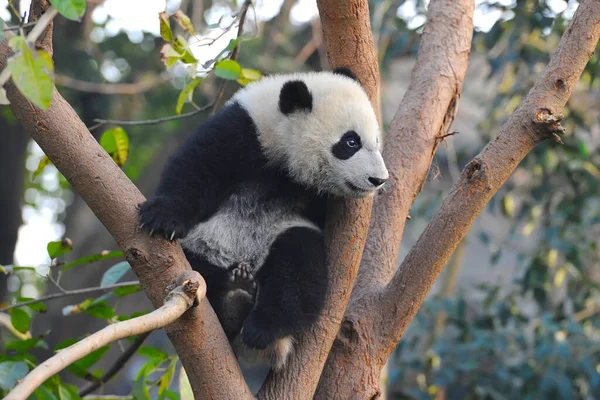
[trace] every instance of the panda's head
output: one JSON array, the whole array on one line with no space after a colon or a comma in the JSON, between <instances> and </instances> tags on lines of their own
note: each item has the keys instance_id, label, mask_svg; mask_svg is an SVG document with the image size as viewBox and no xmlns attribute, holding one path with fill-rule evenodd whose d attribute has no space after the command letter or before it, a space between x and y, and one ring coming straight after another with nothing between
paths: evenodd
<instances>
[{"instance_id":1,"label":"panda's head","mask_svg":"<svg viewBox=\"0 0 600 400\"><path fill-rule=\"evenodd\" d=\"M249 111L258 128L260 142L269 160L285 164L293 179L318 191L353 197L364 197L372 194L384 184L389 176L382 157L380 131L377 118L366 93L352 72L344 68L339 68L331 72L303 73L265 78L252 88L246 88L248 95L238 98Z\"/></svg>"}]
</instances>

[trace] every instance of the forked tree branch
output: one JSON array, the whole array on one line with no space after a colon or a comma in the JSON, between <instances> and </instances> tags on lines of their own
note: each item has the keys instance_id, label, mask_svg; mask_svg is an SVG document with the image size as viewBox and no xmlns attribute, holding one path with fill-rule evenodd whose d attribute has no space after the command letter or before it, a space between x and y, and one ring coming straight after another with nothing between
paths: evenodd
<instances>
[{"instance_id":1,"label":"forked tree branch","mask_svg":"<svg viewBox=\"0 0 600 400\"><path fill-rule=\"evenodd\" d=\"M474 0L432 0L429 5L428 19L420 44L417 62L413 70L410 84L395 116L389 132L384 141L384 158L391 177L386 186L384 193L375 200L372 223L361 268L343 324L324 368L316 395L317 399L336 398L374 398L380 395L379 375L389 355L388 348L396 345L380 333L390 321L392 311L388 308L382 308L377 300L382 288L393 275L404 224L411 204L424 181L435 150L437 137L447 132L454 118L456 107L467 68L473 29Z\"/></svg>"},{"instance_id":2,"label":"forked tree branch","mask_svg":"<svg viewBox=\"0 0 600 400\"><path fill-rule=\"evenodd\" d=\"M20 400L28 398L42 383L65 368L96 350L117 340L151 331L165 326L176 320L198 300L205 298L206 292L206 285L200 274L194 272L178 286L173 289L166 297L163 305L149 314L112 324L66 348L62 349L56 354L39 365L26 375L10 393L3 400Z\"/></svg>"},{"instance_id":3,"label":"forked tree branch","mask_svg":"<svg viewBox=\"0 0 600 400\"><path fill-rule=\"evenodd\" d=\"M137 276L144 291L156 308L161 306L167 293L165 289L173 285L183 275L192 271L180 246L159 238L152 238L138 228L138 205L146 199L93 137L72 108L55 89L49 110L42 111L28 101L10 81L5 87L13 112L26 131L38 144L53 163L78 192L115 239ZM243 378L240 368L217 318L208 301L204 300L165 329L175 348L188 374L196 398L251 398L251 393ZM8 58L13 55L5 40L0 42L0 70L6 68ZM37 0L32 3L32 8L43 3L48 4L46 0ZM45 39L51 35L42 35Z\"/></svg>"},{"instance_id":4,"label":"forked tree branch","mask_svg":"<svg viewBox=\"0 0 600 400\"><path fill-rule=\"evenodd\" d=\"M325 307L325 315L320 316L313 329L299 339L296 349L286 368L281 373L270 375L259 393L259 398L291 398L312 399L334 339L337 333L357 275L368 228L371 206L371 200L358 201L354 200L330 199L326 227L326 240L328 256L328 280L329 285ZM379 115L379 82L378 61L373 43L369 17L368 0L339 1L335 0L317 0L326 43L330 67L346 66L351 67L365 87L375 109Z\"/></svg>"},{"instance_id":5,"label":"forked tree branch","mask_svg":"<svg viewBox=\"0 0 600 400\"><path fill-rule=\"evenodd\" d=\"M439 0L430 2L425 27L421 39L416 63L412 71L410 82L385 138L383 156L390 173L390 178L382 195L377 197L374 203L370 231L353 297L357 297L364 291L382 287L388 283L396 270L398 254L406 220L411 206L423 185L431 165L439 137L447 133L454 120L468 65L473 31L474 2L470 0Z\"/></svg>"},{"instance_id":6,"label":"forked tree branch","mask_svg":"<svg viewBox=\"0 0 600 400\"><path fill-rule=\"evenodd\" d=\"M582 0L571 22L544 72L517 109L498 133L488 144L465 168L459 181L454 186L400 267L381 299L380 307L394 305L391 322L383 333L399 340L418 310L437 277L457 246L490 199L506 181L523 158L532 150L535 145L564 131L560 123L562 111L586 65L594 54L600 35L600 2L596 0Z\"/></svg>"}]
</instances>

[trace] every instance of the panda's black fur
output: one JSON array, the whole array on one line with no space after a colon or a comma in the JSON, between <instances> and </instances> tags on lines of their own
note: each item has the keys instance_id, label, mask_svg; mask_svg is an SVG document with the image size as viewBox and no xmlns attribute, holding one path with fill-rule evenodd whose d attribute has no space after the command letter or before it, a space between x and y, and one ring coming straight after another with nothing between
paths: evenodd
<instances>
[{"instance_id":1,"label":"panda's black fur","mask_svg":"<svg viewBox=\"0 0 600 400\"><path fill-rule=\"evenodd\" d=\"M327 287L327 267L323 231L327 193L293 179L284 160L269 160L259 139L260 132L249 113L235 98L224 106L178 149L164 170L155 196L140 206L141 226L153 235L160 235L170 240L180 239L193 269L201 273L207 284L207 296L238 356L265 360L277 369L283 366L297 335L311 326L323 309ZM291 79L282 85L278 100L279 111L285 115L312 112L313 98L310 90L301 79ZM348 69L337 69L335 73L355 78ZM221 249L220 242L227 245L225 250Z\"/></svg>"}]
</instances>

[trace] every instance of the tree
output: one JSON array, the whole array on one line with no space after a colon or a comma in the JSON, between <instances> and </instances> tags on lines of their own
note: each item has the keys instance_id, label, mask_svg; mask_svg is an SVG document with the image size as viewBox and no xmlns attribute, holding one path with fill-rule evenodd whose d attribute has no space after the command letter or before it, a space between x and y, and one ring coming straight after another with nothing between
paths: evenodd
<instances>
[{"instance_id":1,"label":"tree","mask_svg":"<svg viewBox=\"0 0 600 400\"><path fill-rule=\"evenodd\" d=\"M283 372L270 375L258 394L258 398L310 398L374 398L380 394L379 375L386 361L420 307L433 283L477 216L525 156L539 143L547 139L560 141L562 109L595 49L600 35L600 5L594 0L583 0L542 75L506 123L484 149L467 166L414 247L396 270L398 248L410 206L421 189L438 145L450 134L468 64L473 28L473 1L431 0L417 60L409 86L386 136L384 155L391 177L387 191L373 202L331 199L327 227L330 280L326 314L321 317L312 331L300 339L297 353ZM142 288L157 308L162 305L166 289L190 270L179 246L149 238L137 228L136 205L143 201L143 197L100 147L74 112L55 90L47 112L33 107L10 81L5 86L12 111L26 130L85 200L113 236L139 278ZM207 301L203 300L166 329L188 374L196 398L238 398L251 396L216 318ZM375 107L379 109L379 78L377 57L371 35L368 2L359 0L344 2L322 0L318 2L329 65L350 65L365 87ZM0 46L0 68L4 69L11 51L5 41ZM51 53L51 23L38 45ZM47 11L49 5L43 0L36 3Z\"/></svg>"}]
</instances>

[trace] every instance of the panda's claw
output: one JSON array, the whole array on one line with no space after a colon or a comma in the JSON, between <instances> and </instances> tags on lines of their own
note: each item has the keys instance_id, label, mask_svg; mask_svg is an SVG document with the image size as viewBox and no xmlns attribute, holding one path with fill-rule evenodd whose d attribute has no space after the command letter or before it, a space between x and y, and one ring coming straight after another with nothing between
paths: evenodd
<instances>
[{"instance_id":1,"label":"panda's claw","mask_svg":"<svg viewBox=\"0 0 600 400\"><path fill-rule=\"evenodd\" d=\"M150 236L153 237L154 229L151 229L149 233Z\"/></svg>"},{"instance_id":2,"label":"panda's claw","mask_svg":"<svg viewBox=\"0 0 600 400\"><path fill-rule=\"evenodd\" d=\"M175 231L173 231L170 237L170 241L173 242L173 239L175 235Z\"/></svg>"},{"instance_id":3,"label":"panda's claw","mask_svg":"<svg viewBox=\"0 0 600 400\"><path fill-rule=\"evenodd\" d=\"M143 223L141 223L139 227L140 230L142 230L145 224Z\"/></svg>"}]
</instances>

